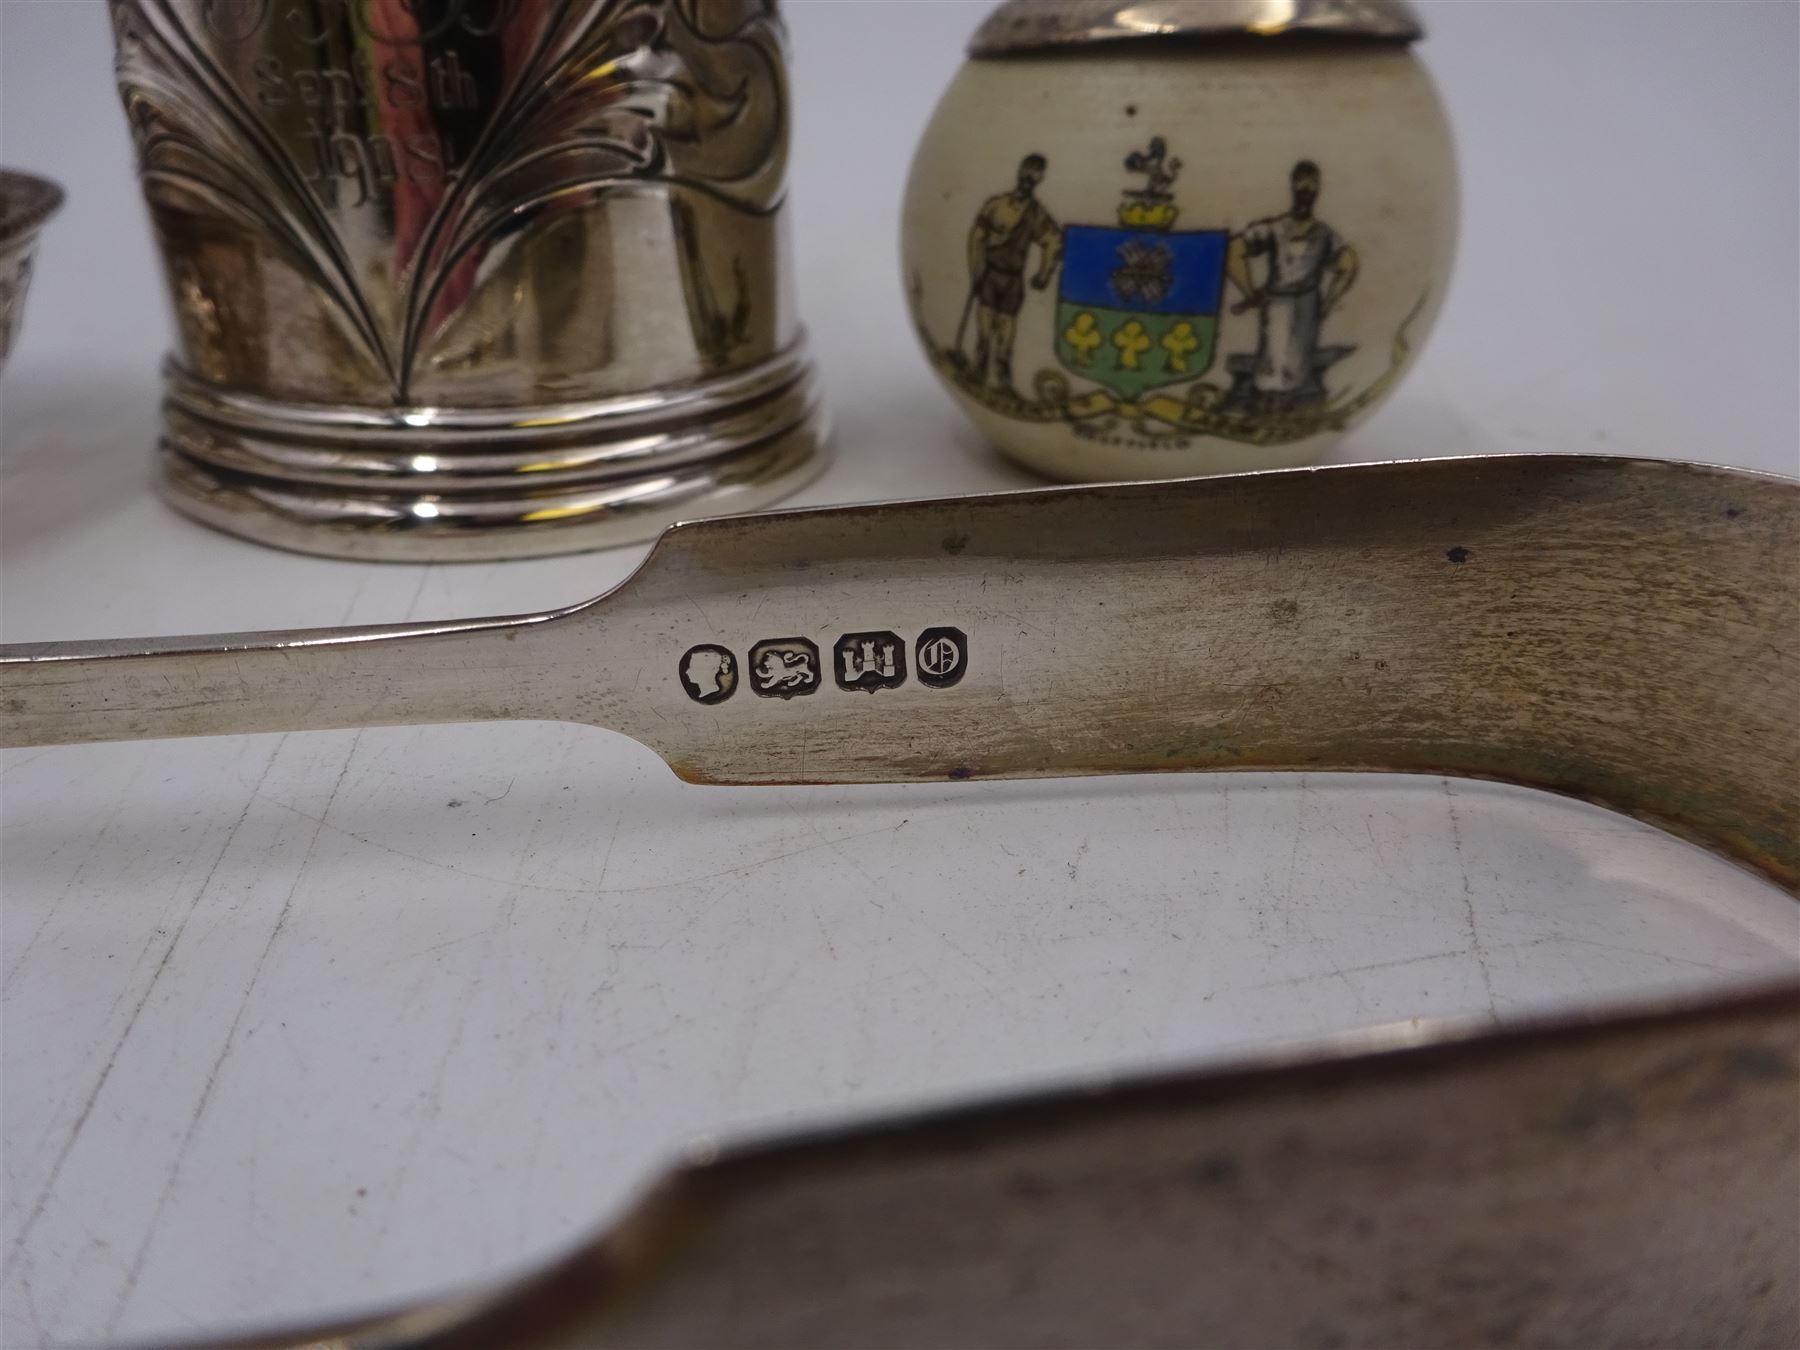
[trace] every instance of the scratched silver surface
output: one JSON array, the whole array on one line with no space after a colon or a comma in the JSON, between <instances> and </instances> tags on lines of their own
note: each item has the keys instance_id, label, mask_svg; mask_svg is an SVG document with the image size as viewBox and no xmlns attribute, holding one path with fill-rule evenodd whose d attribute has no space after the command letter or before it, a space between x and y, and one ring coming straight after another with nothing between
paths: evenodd
<instances>
[{"instance_id":1,"label":"scratched silver surface","mask_svg":"<svg viewBox=\"0 0 1800 1350\"><path fill-rule=\"evenodd\" d=\"M312 1316L424 1294L551 1254L617 1207L682 1138L1106 1072L1251 1042L1461 1013L1509 1019L1529 1009L1793 970L1793 902L1736 870L1610 813L1480 783L1308 775L693 792L628 742L551 724L488 724L8 752L4 764L5 973L6 1277L0 1313L13 1340L143 1335ZM454 612L587 585L591 565L539 564L522 576L480 577L466 569L360 572L265 555L320 584L294 603L322 619ZM166 628L216 603L133 575L89 609L115 629L141 609ZM39 532L26 577L81 576L69 543ZM223 562L230 543L192 533L165 542ZM156 529L150 505L122 505L126 529ZM255 588L221 593L233 614L255 613ZM29 621L54 632L55 611L39 602Z\"/></svg>"},{"instance_id":2,"label":"scratched silver surface","mask_svg":"<svg viewBox=\"0 0 1800 1350\"><path fill-rule=\"evenodd\" d=\"M734 518L674 529L622 586L587 604L519 618L394 628L0 648L0 729L9 743L472 721L577 720L627 731L693 781L755 783L968 780L1189 769L1366 768L1506 779L1593 799L1702 843L1793 890L1800 882L1800 792L1791 722L1799 660L1789 617L1800 592L1800 482L1659 460L1523 456L1343 467L1138 486L1065 489ZM1566 1164L1590 1191L1578 1205L1521 1203L1511 1170L1544 1155L1531 1130L1545 1112L1584 1112L1600 1065L1523 1073L1547 1095L1497 1134L1462 1080L1497 1042L1477 1031L1449 1076L1408 1109L1458 1120L1478 1161L1492 1147L1522 1160L1471 1164L1456 1216L1430 1199L1443 1178L1403 1149L1382 1182L1356 1166L1282 1223L1257 1218L1243 1237L1268 1249L1231 1286L1268 1286L1240 1309L1154 1243L1082 1296L1032 1275L1117 1250L1115 1205L1085 1203L1092 1167L1150 1092L1088 1098L1081 1129L1056 1127L1052 1099L1022 1098L1000 1110L1012 1133L979 1172L994 1185L1015 1176L1036 1121L1075 1147L1042 1181L1061 1208L1013 1188L973 1211L995 1222L995 1250L1027 1283L958 1263L940 1215L896 1244L874 1236L901 1207L858 1189L899 1186L902 1153L932 1176L961 1146L902 1123L884 1145L788 1144L771 1167L739 1151L714 1175L707 1143L619 1223L565 1258L570 1278L502 1286L482 1314L457 1297L354 1329L309 1328L256 1345L424 1346L420 1328L482 1316L475 1342L586 1344L958 1343L975 1318L998 1340L1082 1344L1123 1326L1160 1343L1179 1325L1288 1341L1331 1319L1377 1339L1458 1337L1499 1317L1633 1341L1661 1336L1693 1301L1761 1282L1775 1326L1792 1318L1779 1213L1744 1215L1744 1199L1662 1203L1642 1182L1678 1169L1698 1188L1749 1150L1782 1176L1794 1165L1782 1069L1751 1074L1759 1089L1702 1124L1658 1085L1702 1055L1672 1023L1632 1081L1650 1125L1603 1151L1613 1176L1597 1173L1592 1126L1559 1132ZM1367 1297L1369 1281L1440 1278L1436 1244L1357 1242L1336 1283L1283 1284L1279 1256L1327 1228L1359 1185L1393 1203L1367 1212L1375 1233L1395 1205L1424 1204L1498 1293ZM1205 1075L1189 1072L1168 1158L1145 1174L1161 1193L1190 1173L1193 1131L1220 1128ZM1684 1241L1644 1245L1635 1280L1606 1284L1617 1238L1664 1217L1730 1254L1694 1262ZM1314 1091L1366 1126L1381 1097L1300 1065L1287 1069L1279 1098ZM1760 1016L1767 1052L1730 1040L1718 1062L1789 1063L1792 980ZM1448 816L1487 1008L1498 1002L1454 802ZM1183 1231L1220 1207L1197 1196L1172 1202L1164 1221ZM807 1255L813 1231L840 1231L836 1270ZM1430 1026L1355 1041L1362 1068L1387 1037L1434 1039ZM793 1242L745 1234L743 1213L801 1216L764 1218ZM1730 1316L1726 1340L1758 1339L1759 1312ZM1547 1244L1563 1253L1547 1276L1530 1255ZM969 1181L927 1212L967 1203ZM1067 865L1077 881L1088 841Z\"/></svg>"},{"instance_id":3,"label":"scratched silver surface","mask_svg":"<svg viewBox=\"0 0 1800 1350\"><path fill-rule=\"evenodd\" d=\"M1769 764L1791 729L1793 555L1800 546L1800 483L1681 463L1586 456L1508 456L1287 471L1170 483L1063 489L737 517L673 528L626 583L587 604L512 618L386 628L0 647L0 744L16 744L490 720L566 720L618 730L658 751L686 780L717 783L934 781L1206 769L1370 769L1496 778L1591 798L1706 841L1790 884L1800 880L1800 783L1771 793Z\"/></svg>"}]
</instances>

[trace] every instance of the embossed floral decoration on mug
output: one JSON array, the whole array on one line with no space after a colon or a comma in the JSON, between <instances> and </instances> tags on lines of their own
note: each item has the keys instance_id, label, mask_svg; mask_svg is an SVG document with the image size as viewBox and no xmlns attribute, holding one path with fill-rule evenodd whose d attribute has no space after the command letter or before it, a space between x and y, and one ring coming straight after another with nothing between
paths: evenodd
<instances>
[{"instance_id":1,"label":"embossed floral decoration on mug","mask_svg":"<svg viewBox=\"0 0 1800 1350\"><path fill-rule=\"evenodd\" d=\"M119 82L179 320L163 435L163 491L180 509L233 532L307 552L403 559L494 557L565 551L649 536L675 516L764 505L807 481L822 465L818 405L786 273L783 201L789 118L782 31L770 0L114 0Z\"/></svg>"}]
</instances>

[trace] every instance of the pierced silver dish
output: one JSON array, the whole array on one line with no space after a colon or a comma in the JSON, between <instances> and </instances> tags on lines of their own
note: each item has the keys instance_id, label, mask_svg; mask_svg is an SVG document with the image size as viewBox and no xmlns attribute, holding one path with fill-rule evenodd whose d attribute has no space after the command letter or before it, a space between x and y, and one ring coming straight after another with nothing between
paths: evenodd
<instances>
[{"instance_id":1,"label":"pierced silver dish","mask_svg":"<svg viewBox=\"0 0 1800 1350\"><path fill-rule=\"evenodd\" d=\"M32 268L37 239L44 224L58 211L64 200L63 190L52 181L24 173L0 168L0 367L8 357L21 320Z\"/></svg>"}]
</instances>

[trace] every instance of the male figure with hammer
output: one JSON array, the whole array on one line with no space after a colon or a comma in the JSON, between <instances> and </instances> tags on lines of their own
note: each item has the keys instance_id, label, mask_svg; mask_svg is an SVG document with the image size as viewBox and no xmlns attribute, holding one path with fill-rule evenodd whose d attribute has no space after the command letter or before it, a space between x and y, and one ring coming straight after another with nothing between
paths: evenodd
<instances>
[{"instance_id":1,"label":"male figure with hammer","mask_svg":"<svg viewBox=\"0 0 1800 1350\"><path fill-rule=\"evenodd\" d=\"M1321 172L1313 161L1301 160L1290 174L1291 208L1286 214L1252 223L1229 241L1225 263L1226 275L1245 297L1231 308L1234 315L1257 309L1260 319L1258 349L1255 356L1254 387L1265 411L1280 413L1322 396L1318 387L1321 323L1355 282L1360 264L1355 250L1313 212L1321 184ZM1251 273L1250 258L1261 255L1267 259L1265 281L1259 286Z\"/></svg>"},{"instance_id":2,"label":"male figure with hammer","mask_svg":"<svg viewBox=\"0 0 1800 1350\"><path fill-rule=\"evenodd\" d=\"M1033 244L1040 248L1040 265L1030 284L1036 289L1046 289L1061 258L1063 233L1055 220L1037 199L1034 191L1043 178L1048 164L1042 155L1032 154L1020 162L1015 189L987 200L976 217L967 243L972 288L957 335L956 349L960 354L971 309L977 314L977 343L972 365L978 379L985 383L992 362L1001 388L1013 392L1012 358L1017 319L1025 294L1024 276Z\"/></svg>"}]
</instances>

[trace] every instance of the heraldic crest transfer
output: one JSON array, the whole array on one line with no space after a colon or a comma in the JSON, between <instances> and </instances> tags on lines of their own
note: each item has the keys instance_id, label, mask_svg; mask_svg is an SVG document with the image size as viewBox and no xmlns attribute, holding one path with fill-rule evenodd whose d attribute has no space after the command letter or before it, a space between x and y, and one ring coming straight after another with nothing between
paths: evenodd
<instances>
[{"instance_id":1,"label":"heraldic crest transfer","mask_svg":"<svg viewBox=\"0 0 1800 1350\"><path fill-rule=\"evenodd\" d=\"M1021 160L1014 187L983 202L968 235L969 290L957 329L947 346L920 332L933 361L964 393L1001 415L1027 421L1066 422L1087 435L1121 431L1153 443L1207 436L1254 444L1280 444L1343 429L1397 379L1410 350L1406 330L1425 303L1423 296L1393 336L1389 368L1364 389L1347 389L1332 379L1333 368L1357 349L1331 340L1331 314L1357 281L1362 266L1356 247L1317 213L1325 176L1313 160L1300 160L1289 169L1287 210L1241 227L1186 227L1176 195L1183 165L1160 136L1123 160L1133 184L1123 192L1114 224L1061 224L1038 196L1055 167L1037 153ZM1036 371L1022 391L1013 364L1019 324L1053 323L1057 368ZM1241 350L1224 351L1224 317L1256 315L1254 346L1243 340L1244 324L1231 330Z\"/></svg>"}]
</instances>

